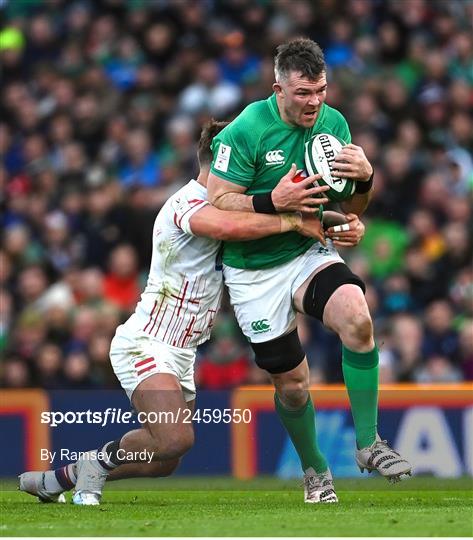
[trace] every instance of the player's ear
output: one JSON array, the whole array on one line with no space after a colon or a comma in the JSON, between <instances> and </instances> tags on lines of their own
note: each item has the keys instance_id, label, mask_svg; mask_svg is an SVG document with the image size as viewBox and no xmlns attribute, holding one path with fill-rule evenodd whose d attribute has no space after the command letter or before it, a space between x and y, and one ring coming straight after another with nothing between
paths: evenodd
<instances>
[{"instance_id":1,"label":"player's ear","mask_svg":"<svg viewBox=\"0 0 473 540\"><path fill-rule=\"evenodd\" d=\"M277 94L275 95L282 95L282 88L280 84L281 83L275 82L272 86L273 91Z\"/></svg>"}]
</instances>

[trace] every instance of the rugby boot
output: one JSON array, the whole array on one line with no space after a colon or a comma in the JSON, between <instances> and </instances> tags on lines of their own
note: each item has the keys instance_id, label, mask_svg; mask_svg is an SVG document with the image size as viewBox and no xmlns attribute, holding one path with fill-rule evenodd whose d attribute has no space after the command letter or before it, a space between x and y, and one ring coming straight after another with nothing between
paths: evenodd
<instances>
[{"instance_id":1,"label":"rugby boot","mask_svg":"<svg viewBox=\"0 0 473 540\"><path fill-rule=\"evenodd\" d=\"M389 447L386 440L382 440L377 434L375 442L370 446L356 451L356 461L362 473L366 469L369 473L376 469L382 476L386 478L392 483L401 481L402 477L406 475L410 476L412 467L408 461L401 457L399 453Z\"/></svg>"},{"instance_id":2,"label":"rugby boot","mask_svg":"<svg viewBox=\"0 0 473 540\"><path fill-rule=\"evenodd\" d=\"M31 495L36 496L41 503L66 503L65 494L61 491L58 492L48 491L45 486L45 474L50 473L54 471L48 471L44 472L38 471L29 471L18 476L19 482L18 489Z\"/></svg>"},{"instance_id":3,"label":"rugby boot","mask_svg":"<svg viewBox=\"0 0 473 540\"><path fill-rule=\"evenodd\" d=\"M312 467L306 470L304 474L304 503L337 503L338 499L334 489L332 476L330 470L323 473L317 474Z\"/></svg>"}]
</instances>

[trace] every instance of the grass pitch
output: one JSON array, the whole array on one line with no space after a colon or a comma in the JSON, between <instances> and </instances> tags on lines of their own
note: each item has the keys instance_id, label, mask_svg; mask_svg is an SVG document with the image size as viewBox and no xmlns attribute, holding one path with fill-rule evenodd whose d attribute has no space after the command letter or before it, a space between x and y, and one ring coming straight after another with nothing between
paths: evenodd
<instances>
[{"instance_id":1,"label":"grass pitch","mask_svg":"<svg viewBox=\"0 0 473 540\"><path fill-rule=\"evenodd\" d=\"M455 536L473 536L473 487L471 479L441 480L430 478L414 478L391 487L383 478L368 478L364 480L337 480L336 485L340 503L335 505L308 505L303 503L303 492L297 481L286 481L270 478L260 478L246 482L227 478L175 478L150 480L129 480L107 484L100 507L76 507L70 504L39 504L32 496L16 491L15 481L2 482L0 497L0 530L2 536Z\"/></svg>"}]
</instances>

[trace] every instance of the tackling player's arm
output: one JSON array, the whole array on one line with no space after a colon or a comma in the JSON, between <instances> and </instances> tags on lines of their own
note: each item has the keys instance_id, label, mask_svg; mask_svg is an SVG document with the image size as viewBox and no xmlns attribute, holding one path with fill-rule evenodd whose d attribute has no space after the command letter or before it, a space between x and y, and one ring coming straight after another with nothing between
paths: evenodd
<instances>
[{"instance_id":1,"label":"tackling player's arm","mask_svg":"<svg viewBox=\"0 0 473 540\"><path fill-rule=\"evenodd\" d=\"M189 224L194 235L208 237L218 240L240 241L257 239L268 236L291 231L295 231L306 236L313 237L325 244L325 238L322 225L318 219L313 216L305 216L295 213L281 213L277 215L269 215L245 212L229 211L223 211L210 205L206 205L191 216Z\"/></svg>"},{"instance_id":2,"label":"tackling player's arm","mask_svg":"<svg viewBox=\"0 0 473 540\"><path fill-rule=\"evenodd\" d=\"M268 196L276 212L312 212L321 205L328 202L328 198L314 198L313 195L319 195L328 190L328 186L313 186L314 182L322 177L318 175L310 176L297 183L292 181L296 173L296 167L294 163L287 174L283 176L278 184ZM254 204L254 195L245 195L247 187L225 180L210 172L207 184L209 199L214 206L223 210L235 210L247 212L256 212Z\"/></svg>"}]
</instances>

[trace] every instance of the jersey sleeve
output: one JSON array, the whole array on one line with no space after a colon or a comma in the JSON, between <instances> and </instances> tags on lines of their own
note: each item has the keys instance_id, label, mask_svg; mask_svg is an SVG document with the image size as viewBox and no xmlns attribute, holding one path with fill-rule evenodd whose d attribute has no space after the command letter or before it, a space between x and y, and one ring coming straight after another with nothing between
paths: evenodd
<instances>
[{"instance_id":1,"label":"jersey sleeve","mask_svg":"<svg viewBox=\"0 0 473 540\"><path fill-rule=\"evenodd\" d=\"M190 218L200 209L209 204L209 202L205 200L196 198L183 198L181 199L176 199L171 202L171 206L173 214L173 220L175 225L180 229L187 234L194 236L190 224Z\"/></svg>"},{"instance_id":2,"label":"jersey sleeve","mask_svg":"<svg viewBox=\"0 0 473 540\"><path fill-rule=\"evenodd\" d=\"M352 140L350 130L347 122L345 118L342 114L337 111L338 115L338 120L335 127L335 135L342 140L347 144L350 144Z\"/></svg>"},{"instance_id":3,"label":"jersey sleeve","mask_svg":"<svg viewBox=\"0 0 473 540\"><path fill-rule=\"evenodd\" d=\"M249 136L241 127L241 123L235 122L229 125L213 139L212 146L213 160L211 166L211 172L217 176L223 179L248 188L254 179L255 173L255 163L256 141L252 141Z\"/></svg>"}]
</instances>

